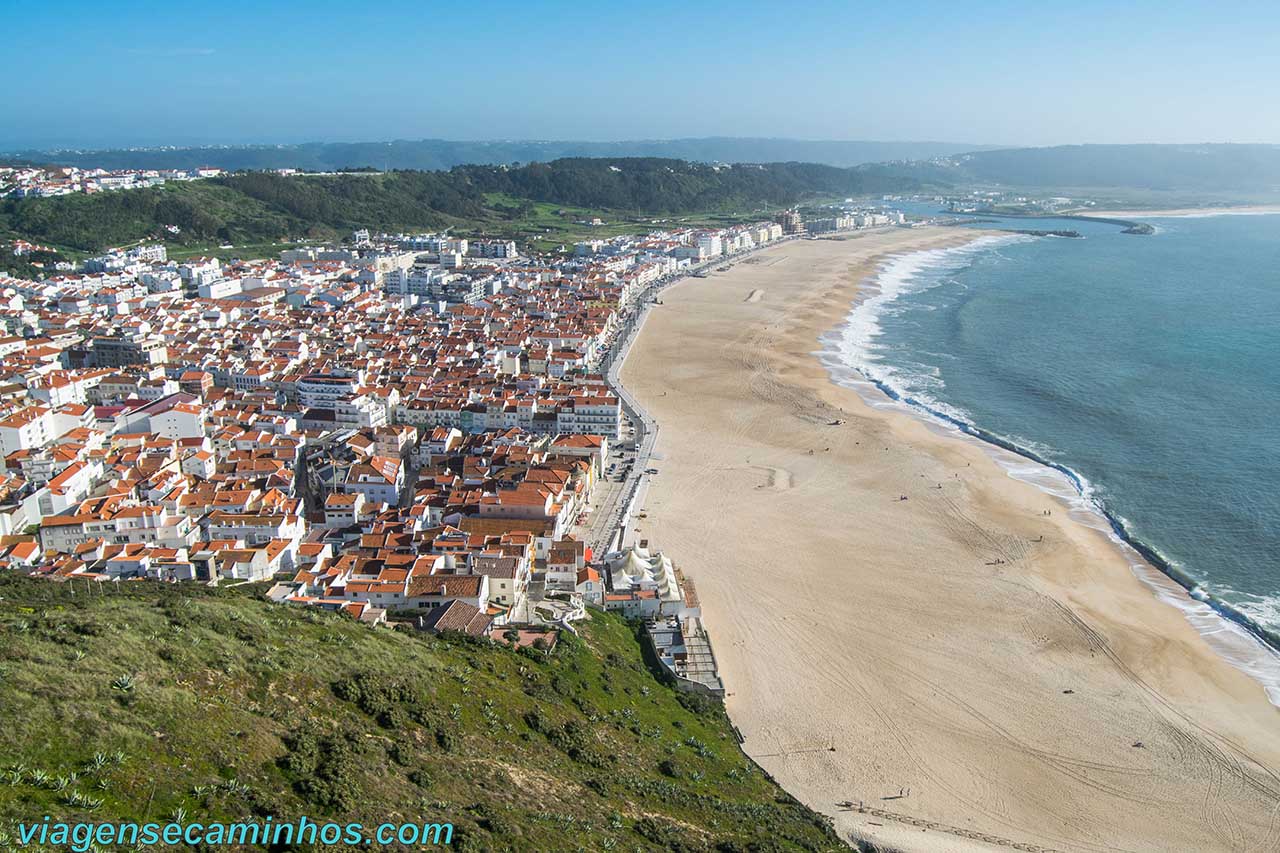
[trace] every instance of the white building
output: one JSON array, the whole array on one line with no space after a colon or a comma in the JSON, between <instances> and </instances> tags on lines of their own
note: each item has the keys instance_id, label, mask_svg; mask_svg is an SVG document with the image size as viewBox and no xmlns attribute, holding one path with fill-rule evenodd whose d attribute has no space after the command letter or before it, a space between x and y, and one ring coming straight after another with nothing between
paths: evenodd
<instances>
[{"instance_id":1,"label":"white building","mask_svg":"<svg viewBox=\"0 0 1280 853\"><path fill-rule=\"evenodd\" d=\"M369 501L398 505L405 482L405 471L401 460L374 455L367 464L355 464L349 469L347 478L343 485L343 491L349 494L360 493Z\"/></svg>"},{"instance_id":2,"label":"white building","mask_svg":"<svg viewBox=\"0 0 1280 853\"><path fill-rule=\"evenodd\" d=\"M236 295L244 291L241 279L221 278L206 281L197 285L197 293L201 298L212 299L221 299Z\"/></svg>"},{"instance_id":3,"label":"white building","mask_svg":"<svg viewBox=\"0 0 1280 853\"><path fill-rule=\"evenodd\" d=\"M334 408L338 401L353 394L358 389L358 377L347 377L330 374L310 374L300 378L297 383L297 394L299 403L305 407Z\"/></svg>"},{"instance_id":4,"label":"white building","mask_svg":"<svg viewBox=\"0 0 1280 853\"><path fill-rule=\"evenodd\" d=\"M149 419L150 431L169 439L200 438L205 435L206 412L202 406L188 403L178 403L164 411L151 415Z\"/></svg>"},{"instance_id":5,"label":"white building","mask_svg":"<svg viewBox=\"0 0 1280 853\"><path fill-rule=\"evenodd\" d=\"M7 456L18 451L42 447L54 438L53 432L52 411L48 406L32 405L18 411L0 421L0 456Z\"/></svg>"}]
</instances>

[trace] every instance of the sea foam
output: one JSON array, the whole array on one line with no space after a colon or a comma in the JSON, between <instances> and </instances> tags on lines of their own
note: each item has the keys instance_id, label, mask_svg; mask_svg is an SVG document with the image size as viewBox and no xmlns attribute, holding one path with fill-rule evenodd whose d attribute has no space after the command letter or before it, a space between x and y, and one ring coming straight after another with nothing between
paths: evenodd
<instances>
[{"instance_id":1,"label":"sea foam","mask_svg":"<svg viewBox=\"0 0 1280 853\"><path fill-rule=\"evenodd\" d=\"M1272 703L1280 707L1280 657L1274 632L1262 626L1280 621L1280 597L1264 597L1246 604L1230 605L1208 592L1153 546L1135 539L1126 520L1109 510L1094 485L1076 471L1046 459L1047 450L1029 440L1004 438L974 425L967 413L929 393L943 388L940 375L909 370L887 363L881 350L882 319L895 313L898 298L942 284L947 274L965 268L981 255L1000 260L999 248L1039 238L1022 235L982 236L960 246L891 255L862 287L844 323L819 338L823 348L816 354L836 383L852 389L872 408L903 410L947 435L976 442L1013 478L1033 485L1065 504L1072 519L1105 534L1122 553L1134 574L1162 601L1176 607L1219 656L1260 683Z\"/></svg>"}]
</instances>

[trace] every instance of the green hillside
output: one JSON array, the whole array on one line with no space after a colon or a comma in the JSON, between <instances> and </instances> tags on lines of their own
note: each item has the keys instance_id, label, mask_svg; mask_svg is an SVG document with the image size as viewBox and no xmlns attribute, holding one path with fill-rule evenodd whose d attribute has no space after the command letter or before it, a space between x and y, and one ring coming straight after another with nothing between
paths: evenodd
<instances>
[{"instance_id":1,"label":"green hillside","mask_svg":"<svg viewBox=\"0 0 1280 853\"><path fill-rule=\"evenodd\" d=\"M391 175L350 175L315 177L284 177L270 173L248 173L214 180L172 183L160 187L29 199L9 198L0 203L0 230L32 241L89 253L146 239L161 239L180 247L187 244L260 242L302 237L327 238L344 236L357 227L395 228L400 227L435 228L482 217L485 212L475 191L462 195L433 173L402 173ZM164 226L176 226L180 231L174 236Z\"/></svg>"},{"instance_id":2,"label":"green hillside","mask_svg":"<svg viewBox=\"0 0 1280 853\"><path fill-rule=\"evenodd\" d=\"M448 173L484 190L537 201L654 213L679 213L766 204L782 207L807 198L896 191L919 186L913 181L881 176L877 169L848 169L812 163L788 163L715 165L660 158L566 158L547 163L534 163L518 168L460 166Z\"/></svg>"},{"instance_id":3,"label":"green hillside","mask_svg":"<svg viewBox=\"0 0 1280 853\"><path fill-rule=\"evenodd\" d=\"M744 213L780 207L808 199L904 190L919 186L913 180L882 174L874 169L843 169L812 164L784 163L722 167L656 158L616 158L604 160L572 159L516 167L466 166L442 172L406 171L397 172L283 176L270 172L245 172L197 182L171 182L160 187L41 198L0 199L0 237L18 237L72 252L94 252L147 239L163 239L178 250L227 244L269 244L283 240L342 238L358 227L390 231L456 228L460 233L527 234L568 233L567 229L543 229L536 203L632 221L632 230L647 230L647 218L657 215Z\"/></svg>"},{"instance_id":4,"label":"green hillside","mask_svg":"<svg viewBox=\"0 0 1280 853\"><path fill-rule=\"evenodd\" d=\"M190 821L310 818L365 822L424 820L453 822L456 850L614 850L761 851L845 849L825 821L777 788L742 754L720 706L679 694L653 677L630 626L616 617L596 614L579 639L566 635L552 654L365 626L340 615L266 603L249 591L130 583L102 592L5 575L0 584L0 849L16 846L15 821L31 819Z\"/></svg>"}]
</instances>

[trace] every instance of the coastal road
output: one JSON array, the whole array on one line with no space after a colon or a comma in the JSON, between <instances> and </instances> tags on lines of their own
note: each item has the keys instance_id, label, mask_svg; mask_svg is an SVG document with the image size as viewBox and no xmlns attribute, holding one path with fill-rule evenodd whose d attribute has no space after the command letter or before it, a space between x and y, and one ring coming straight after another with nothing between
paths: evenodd
<instances>
[{"instance_id":1,"label":"coastal road","mask_svg":"<svg viewBox=\"0 0 1280 853\"><path fill-rule=\"evenodd\" d=\"M621 485L611 482L598 484L597 488L606 487L601 497L592 496L592 515L582 534L595 553L602 555L613 547L622 547L627 541L624 520L629 524L634 520L626 517L628 505L634 503L633 509L640 510L642 501L632 499L646 493L649 475L645 472L654 466L654 451L660 426L621 383L619 373L632 346L654 306L654 299L669 286L692 276L704 277L709 270L734 266L766 248L771 248L798 238L789 236L731 257L723 257L690 267L681 273L658 279L634 297L624 310L621 321L610 348L600 360L608 386L619 397L625 420L631 430L630 441L626 436L617 444L635 447L632 467ZM622 459L621 448L615 447L605 464Z\"/></svg>"}]
</instances>

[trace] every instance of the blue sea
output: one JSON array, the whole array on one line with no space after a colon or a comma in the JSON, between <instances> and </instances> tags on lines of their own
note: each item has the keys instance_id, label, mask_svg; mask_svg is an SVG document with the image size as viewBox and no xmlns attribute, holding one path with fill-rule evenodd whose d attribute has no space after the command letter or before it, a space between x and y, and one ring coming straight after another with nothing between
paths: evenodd
<instances>
[{"instance_id":1,"label":"blue sea","mask_svg":"<svg viewBox=\"0 0 1280 853\"><path fill-rule=\"evenodd\" d=\"M1073 220L1002 220L982 227L1077 230L1084 239L1014 235L986 237L959 249L918 252L891 258L842 328L825 339L828 366L856 370L885 394L911 405L918 414L1015 450L1023 456L1010 472L1053 491L1065 483L1079 515L1094 517L1127 549L1140 576L1145 572L1223 654L1260 679L1280 705L1280 455L1280 215L1218 215L1144 219L1158 229L1150 236L1125 234L1115 225ZM1192 593L1187 597L1149 570L1152 564Z\"/></svg>"}]
</instances>

